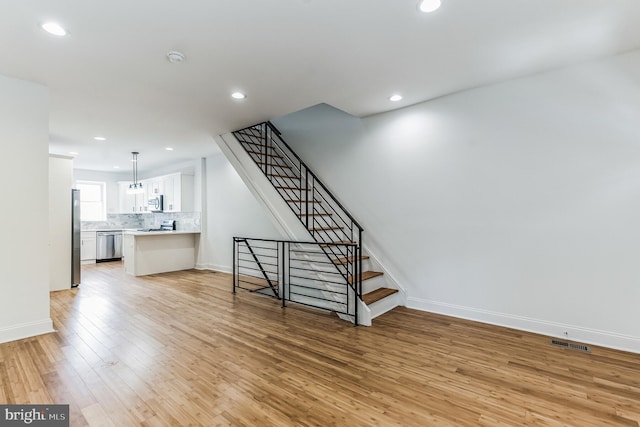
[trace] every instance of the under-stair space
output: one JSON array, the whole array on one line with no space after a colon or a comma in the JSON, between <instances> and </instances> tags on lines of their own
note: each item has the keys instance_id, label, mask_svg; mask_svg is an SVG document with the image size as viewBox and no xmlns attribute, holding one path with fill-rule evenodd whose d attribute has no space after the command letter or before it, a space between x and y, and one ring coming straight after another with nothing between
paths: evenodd
<instances>
[{"instance_id":1,"label":"under-stair space","mask_svg":"<svg viewBox=\"0 0 640 427\"><path fill-rule=\"evenodd\" d=\"M397 284L387 281L382 267L375 258L363 252L363 229L326 187L282 139L276 128L267 122L225 135L221 148L240 172L258 168L290 211L289 215L281 211L277 217L279 221L295 221L303 225L307 233L307 240L300 233L289 240L264 240L238 236L234 240L234 290L242 289L281 299L283 304L288 301L335 312L342 318L357 324L370 325L372 319L401 304L401 297ZM264 195L270 205L277 202Z\"/></svg>"}]
</instances>

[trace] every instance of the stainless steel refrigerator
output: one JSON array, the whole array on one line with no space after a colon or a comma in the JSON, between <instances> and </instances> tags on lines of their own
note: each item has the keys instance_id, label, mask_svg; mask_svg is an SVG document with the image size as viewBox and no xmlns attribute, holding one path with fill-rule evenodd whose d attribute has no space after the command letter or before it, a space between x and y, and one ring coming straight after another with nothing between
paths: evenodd
<instances>
[{"instance_id":1,"label":"stainless steel refrigerator","mask_svg":"<svg viewBox=\"0 0 640 427\"><path fill-rule=\"evenodd\" d=\"M80 202L80 190L72 189L72 233L71 240L72 238L71 275L71 287L77 287L81 281L81 270L80 266L81 252L81 237Z\"/></svg>"}]
</instances>

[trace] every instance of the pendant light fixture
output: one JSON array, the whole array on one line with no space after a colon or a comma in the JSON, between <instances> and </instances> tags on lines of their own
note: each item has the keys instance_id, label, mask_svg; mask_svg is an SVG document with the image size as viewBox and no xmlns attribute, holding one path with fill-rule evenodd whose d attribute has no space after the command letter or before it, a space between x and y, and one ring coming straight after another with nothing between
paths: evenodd
<instances>
[{"instance_id":1,"label":"pendant light fixture","mask_svg":"<svg viewBox=\"0 0 640 427\"><path fill-rule=\"evenodd\" d=\"M128 194L139 194L143 193L142 183L138 181L138 162L137 157L140 152L132 152L133 174L133 183L129 185L129 189L127 191Z\"/></svg>"},{"instance_id":2,"label":"pendant light fixture","mask_svg":"<svg viewBox=\"0 0 640 427\"><path fill-rule=\"evenodd\" d=\"M421 0L418 5L419 10L422 12L426 13L430 13L435 11L440 8L441 4L441 0Z\"/></svg>"}]
</instances>

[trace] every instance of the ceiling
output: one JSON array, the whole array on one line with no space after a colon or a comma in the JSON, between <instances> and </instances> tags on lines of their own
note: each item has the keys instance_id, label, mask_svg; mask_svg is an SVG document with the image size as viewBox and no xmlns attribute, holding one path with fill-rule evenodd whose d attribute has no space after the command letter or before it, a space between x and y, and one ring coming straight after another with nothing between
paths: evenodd
<instances>
[{"instance_id":1,"label":"ceiling","mask_svg":"<svg viewBox=\"0 0 640 427\"><path fill-rule=\"evenodd\" d=\"M50 152L58 154L78 153L74 162L76 168L105 171L130 170L131 151L140 151L139 168L142 172L216 153L213 136L325 102L359 117L399 108L451 93L640 48L640 1L632 0L443 0L443 6L432 15L417 12L417 0L163 0L120 0L98 1L58 0L20 0L5 3L0 14L0 74L43 84L50 88ZM70 31L66 38L46 34L38 25L53 19ZM165 54L173 49L185 54L185 62L170 64ZM230 94L238 89L248 95L242 102L231 98ZM405 97L393 104L388 97L397 92ZM93 136L105 136L108 140L98 143Z\"/></svg>"}]
</instances>

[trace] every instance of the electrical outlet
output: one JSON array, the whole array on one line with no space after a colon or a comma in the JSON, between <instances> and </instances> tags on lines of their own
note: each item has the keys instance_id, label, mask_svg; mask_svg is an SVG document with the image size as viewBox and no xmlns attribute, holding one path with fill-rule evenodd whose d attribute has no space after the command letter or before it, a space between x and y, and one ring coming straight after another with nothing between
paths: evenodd
<instances>
[{"instance_id":1,"label":"electrical outlet","mask_svg":"<svg viewBox=\"0 0 640 427\"><path fill-rule=\"evenodd\" d=\"M568 331L564 331L563 334L565 337L566 338L568 338L569 334L569 333Z\"/></svg>"}]
</instances>

